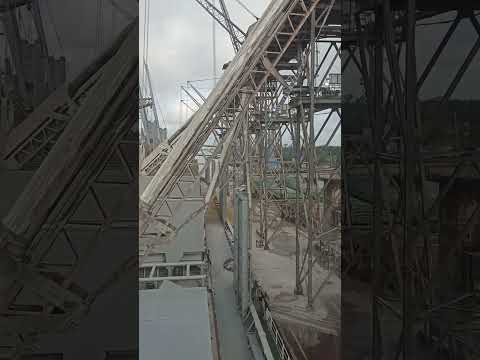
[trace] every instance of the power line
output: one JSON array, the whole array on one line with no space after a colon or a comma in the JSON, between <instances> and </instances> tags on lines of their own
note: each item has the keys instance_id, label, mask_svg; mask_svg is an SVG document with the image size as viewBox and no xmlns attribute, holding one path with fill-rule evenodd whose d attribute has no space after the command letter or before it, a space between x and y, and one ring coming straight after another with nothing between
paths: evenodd
<instances>
[{"instance_id":1,"label":"power line","mask_svg":"<svg viewBox=\"0 0 480 360\"><path fill-rule=\"evenodd\" d=\"M256 16L241 0L235 0L238 4L252 16L257 20L260 18Z\"/></svg>"}]
</instances>

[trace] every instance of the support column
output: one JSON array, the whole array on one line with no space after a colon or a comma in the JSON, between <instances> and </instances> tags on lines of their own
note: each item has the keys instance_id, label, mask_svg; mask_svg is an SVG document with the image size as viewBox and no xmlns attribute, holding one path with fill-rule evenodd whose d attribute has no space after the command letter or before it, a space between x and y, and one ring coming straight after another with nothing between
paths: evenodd
<instances>
[{"instance_id":1,"label":"support column","mask_svg":"<svg viewBox=\"0 0 480 360\"><path fill-rule=\"evenodd\" d=\"M248 194L244 191L236 191L234 195L234 211L235 215L234 226L234 285L236 290L237 300L241 313L245 314L250 304L250 223L248 201Z\"/></svg>"},{"instance_id":2,"label":"support column","mask_svg":"<svg viewBox=\"0 0 480 360\"><path fill-rule=\"evenodd\" d=\"M261 231L264 250L269 250L268 239L268 213L267 196L269 179L268 172L269 163L268 158L269 155L268 150L268 138L269 134L268 129L268 121L265 115L264 123L265 129L264 127L263 149L263 157L262 180L262 191L261 208L262 216L261 220L262 222Z\"/></svg>"},{"instance_id":3,"label":"support column","mask_svg":"<svg viewBox=\"0 0 480 360\"><path fill-rule=\"evenodd\" d=\"M303 295L303 290L301 278L301 261L300 232L301 209L303 209L300 205L300 194L304 194L301 190L300 172L301 152L300 129L301 116L304 116L300 112L302 108L297 106L296 117L294 133L295 165L296 184L295 188L295 229L296 249L295 253L296 263L296 276L295 295ZM302 49L299 43L297 50L297 60L299 64L298 73L300 74L302 70ZM300 88L303 82L303 76L299 76L299 79L297 85Z\"/></svg>"},{"instance_id":4,"label":"support column","mask_svg":"<svg viewBox=\"0 0 480 360\"><path fill-rule=\"evenodd\" d=\"M219 175L222 177L219 182L222 185L219 190L219 204L220 216L222 224L225 226L227 222L226 208L227 206L227 188L228 184L225 184L225 181L226 177L224 173L223 175Z\"/></svg>"},{"instance_id":5,"label":"support column","mask_svg":"<svg viewBox=\"0 0 480 360\"><path fill-rule=\"evenodd\" d=\"M310 47L310 55L309 88L310 107L309 112L309 140L305 142L308 144L308 186L307 190L308 196L308 219L307 223L308 237L308 258L307 291L307 309L313 309L313 279L312 275L313 265L313 242L314 230L313 226L314 210L313 195L312 197L314 178L314 158L315 144L314 133L315 89L315 29L316 25L315 20L315 9L314 9L311 16Z\"/></svg>"}]
</instances>

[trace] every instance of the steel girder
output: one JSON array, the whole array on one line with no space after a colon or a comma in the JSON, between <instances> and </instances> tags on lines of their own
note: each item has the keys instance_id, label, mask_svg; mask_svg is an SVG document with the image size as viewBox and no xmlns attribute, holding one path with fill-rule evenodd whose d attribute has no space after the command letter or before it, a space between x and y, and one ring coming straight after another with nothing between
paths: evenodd
<instances>
[{"instance_id":1,"label":"steel girder","mask_svg":"<svg viewBox=\"0 0 480 360\"><path fill-rule=\"evenodd\" d=\"M118 48L92 76L96 81L85 95L84 101L78 108L37 171L2 223L0 242L2 249L1 259L2 267L1 312L2 348L10 351L7 356L17 356L25 351L30 351L38 335L64 331L82 321L97 298L111 286L123 278L123 274L136 267L137 257L127 253L118 263L111 264L110 271L100 276L94 268L88 265L109 257L107 251L98 248L117 229L129 229L136 234L137 224L136 212L129 215L118 213L124 203L134 201L137 195L137 163L138 149L137 116L138 100L138 19L128 29ZM58 249L70 249L70 262L58 263L55 254ZM110 196L117 192L123 193L112 203ZM16 343L19 334L24 338L24 343ZM28 307L22 302L29 298ZM87 248L78 245L88 243Z\"/></svg>"}]
</instances>

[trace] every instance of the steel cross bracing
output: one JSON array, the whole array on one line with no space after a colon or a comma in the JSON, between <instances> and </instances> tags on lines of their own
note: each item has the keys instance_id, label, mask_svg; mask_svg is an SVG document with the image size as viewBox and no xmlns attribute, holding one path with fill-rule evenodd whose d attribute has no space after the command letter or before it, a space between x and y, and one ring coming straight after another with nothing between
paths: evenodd
<instances>
[{"instance_id":1,"label":"steel cross bracing","mask_svg":"<svg viewBox=\"0 0 480 360\"><path fill-rule=\"evenodd\" d=\"M162 143L153 150L142 162L140 166L140 172L142 175L153 176L158 170L163 162L166 158L173 145L177 142L180 136L185 129L190 123L192 118L189 118L177 131L168 138L166 142Z\"/></svg>"},{"instance_id":2,"label":"steel cross bracing","mask_svg":"<svg viewBox=\"0 0 480 360\"><path fill-rule=\"evenodd\" d=\"M161 143L159 136L160 127L157 110L157 107L155 103L155 97L153 91L152 83L148 66L145 61L143 65L144 71L144 75L145 81L144 88L140 87L139 115L141 128L141 135L140 144L141 148L145 153L147 155L157 146ZM152 111L147 111L149 109Z\"/></svg>"},{"instance_id":3,"label":"steel cross bracing","mask_svg":"<svg viewBox=\"0 0 480 360\"><path fill-rule=\"evenodd\" d=\"M296 290L297 294L303 293L302 286L306 282L316 262L320 263L338 275L340 254L327 243L323 244L324 251L316 254L309 260L310 248L302 251L299 242L300 237L309 238L322 245L323 233L339 232L338 224L332 229L331 218L328 214L339 209L339 201L331 201L328 207L322 206L320 196L325 198L324 204L328 202L325 191L332 182L339 183L339 169L322 166L316 159L309 154L310 149L315 148L320 135L325 135L325 128L331 119L331 114L339 113L340 94L329 95L321 94L322 85L338 56L339 49L337 45L338 40L332 39L322 61L305 61L309 53L298 49L296 67L289 67L294 76L284 76L292 83L289 89L285 89L289 100L289 111L279 111L284 105L285 96L275 96L283 91L276 87L270 92L258 97L262 105L257 113L257 130L261 149L251 156L255 165L252 173L260 187L256 189L259 202L260 223L258 247L268 248L270 239L283 229L283 219L295 220L296 224L297 250L297 277ZM295 151L296 160L291 165L284 161L282 140L286 134L290 135ZM302 93L302 85L308 74L315 74L315 80L320 79L318 85L313 86L313 111L305 107L310 105L310 93ZM309 117L310 112L315 113L322 110L329 111L320 128L316 129ZM304 192L300 178L304 179L310 163L314 171L306 178L311 188ZM312 304L322 287L314 290L307 285L307 299ZM329 135L324 146L328 146L340 127L340 120ZM336 48L337 54L328 63L324 63L331 48ZM308 210L306 200L315 198L314 207ZM311 234L306 234L302 229L311 222ZM318 37L322 34L321 29L311 38L317 38L320 44L325 41ZM325 183L324 190L320 192L318 186L321 181ZM299 174L297 180L293 181L291 175ZM276 160L275 166L271 165Z\"/></svg>"},{"instance_id":4,"label":"steel cross bracing","mask_svg":"<svg viewBox=\"0 0 480 360\"><path fill-rule=\"evenodd\" d=\"M69 122L76 114L101 75L106 62L118 49L128 31L124 31L106 52L102 54L94 63L68 84L64 84L54 91L17 126L12 130L7 139L2 156L10 169L36 169L48 154Z\"/></svg>"},{"instance_id":5,"label":"steel cross bracing","mask_svg":"<svg viewBox=\"0 0 480 360\"><path fill-rule=\"evenodd\" d=\"M73 96L69 96L66 86L62 86L52 94L23 121L18 127L14 128L7 141L4 158L10 168L25 169L29 169L38 167L55 143L69 121L83 103L85 96L95 83L101 73L96 73L93 77L88 80Z\"/></svg>"},{"instance_id":6,"label":"steel cross bracing","mask_svg":"<svg viewBox=\"0 0 480 360\"><path fill-rule=\"evenodd\" d=\"M227 126L227 135L223 137L222 143L227 139L231 141L233 133L238 132L240 120L243 120L249 107L239 107L237 99L241 97L244 103L255 96L252 90L244 94L239 93L243 88L258 91L270 75L271 71L262 65L269 54L266 47L271 41L254 42L266 37L271 39L276 38L278 43L281 47L280 51L273 55L272 68L278 63L305 22L313 7L301 7L297 1L288 4L281 2L270 5L266 12L266 16L257 23L253 32L227 69L225 74L204 105L193 115L191 123L180 136L179 143L169 155L142 196L142 200L148 212L152 212L151 207L163 206L165 196L174 185L175 180L185 171L186 162L179 159L180 153L182 159L192 159L198 151L201 146L219 124L215 120L223 119L222 115L231 108L235 117L233 125L228 120L222 125ZM278 41L279 35L267 33L271 29L275 29L286 25L286 19L290 20L290 31L283 34L282 42ZM288 10L281 14L281 4ZM252 50L252 55L246 58L245 53ZM291 14L298 5L299 9L295 14ZM216 154L220 153L221 148L219 146ZM210 118L217 110L219 113ZM278 17L272 17L274 11ZM295 16L297 21L291 20ZM226 143L227 150L230 144ZM160 196L164 199L158 201ZM317 1L312 5L317 5Z\"/></svg>"},{"instance_id":7,"label":"steel cross bracing","mask_svg":"<svg viewBox=\"0 0 480 360\"><path fill-rule=\"evenodd\" d=\"M478 130L467 131L457 130L454 137L447 133L447 124L456 108L453 96L467 70L479 65L473 61L480 48L480 25L472 9L465 11L461 4L449 4L453 19L425 65L418 66L416 62L415 33L419 23L442 13L421 12L422 1L396 2L384 1L371 8L357 8L357 15L345 14L351 20L349 32L345 32L343 71L353 71L360 74L366 101L344 105L349 114L361 112L374 120L357 125L358 131L344 133L345 162L350 182L345 183L345 227L342 245L342 272L351 278L354 273L368 274L372 290L373 307L368 312L372 318L373 330L365 349L352 349L353 352L368 350L373 359L386 359L396 356L411 360L439 356L439 349L451 359L475 359L480 355L477 318L480 310L474 270L465 270L463 263L473 261L478 251L472 238L479 221L478 186L480 175L477 152L474 144L478 144ZM448 83L440 90L444 94L438 99L426 100L419 98L425 83L431 79L441 56L461 23L470 23L474 36L473 45L463 58L455 56L457 69ZM453 120L458 124L472 124L475 119L464 112ZM438 190L431 186L438 183Z\"/></svg>"},{"instance_id":8,"label":"steel cross bracing","mask_svg":"<svg viewBox=\"0 0 480 360\"><path fill-rule=\"evenodd\" d=\"M141 166L142 175L143 174L152 176L158 169L161 164L165 159L170 147L166 144L160 144L156 150L146 157ZM297 83L297 79L300 74L296 76L282 76L275 68L270 68L274 75L288 90L284 94L279 103L284 106L290 92ZM322 24L319 35L320 37L329 38L338 38L340 34L340 29L339 25L326 24ZM230 27L238 28L232 21L223 14L217 9L216 11L209 11L209 13L214 19L222 24L230 20ZM199 100L189 92L188 88L192 88L199 96L204 103L205 97L189 82L186 87L181 88L197 106L200 106ZM205 1L206 6L201 6L206 9L214 9L213 5L207 1ZM169 143L176 139L181 132L185 128L185 124L175 135ZM328 17L328 13L323 16L318 17L317 26L324 17ZM234 44L239 43L238 37L234 34L230 33L231 37L238 40ZM323 63L328 55L331 45L322 62ZM263 64L267 67L271 64L267 61ZM321 82L322 84L328 72L326 72ZM195 110L190 108L183 100L181 101L194 112ZM321 67L319 65L316 76ZM227 26L222 26L228 31ZM302 59L302 64L305 64L304 59ZM239 48L234 46L237 52ZM277 113L282 108L279 107ZM333 61L329 64L333 65ZM338 51L336 44L335 47Z\"/></svg>"},{"instance_id":9,"label":"steel cross bracing","mask_svg":"<svg viewBox=\"0 0 480 360\"><path fill-rule=\"evenodd\" d=\"M327 61L327 54L310 70L310 44L304 40L313 30L313 38L320 42L329 41L331 49L338 51L338 32L327 31L332 25L326 21L334 5L333 1L287 1L272 3L259 22L253 26L244 44L228 67L218 85L172 143L172 150L160 149L144 169L154 169L157 173L141 198L141 209L146 219L141 231L153 242L167 242L172 240L177 229L169 221L175 209L168 197L180 177L194 158L201 156L207 138L213 141L212 150L205 161L209 165L215 163L214 170L204 199L207 205L215 188L225 188L230 193L230 186L250 186L258 179L273 181L276 185L270 188L261 188L259 199L263 207L261 216L264 232L279 230L282 224L268 219L273 206L281 209L285 217L305 219L297 224L297 236L304 236L304 226L309 222L314 223L313 230L310 236L312 243L320 240L322 233L330 230L321 216L320 206L310 212L305 208L297 210L294 204L315 195L313 189L301 199L300 191L296 191L294 196L288 196L287 175L297 173L295 162L288 164L283 160L282 138L288 134L295 139L296 124L299 123L298 165L298 173L305 178L308 162L307 153L316 143L334 112L339 114L339 94L321 97L321 86L332 68L332 63L338 59L338 55ZM302 94L302 86L308 74L315 74L314 99L314 110L331 109L320 129L309 129L309 101L309 94ZM303 283L312 281L307 276L321 255L308 258L311 247L297 256L297 288L301 288ZM314 165L313 174L309 175L309 182L327 181L339 178L338 168L318 168ZM312 303L320 291L309 286L309 298ZM278 161L279 167L266 167L267 157ZM203 176L204 170L193 176L197 184ZM339 255L337 251L332 262L332 270L338 263ZM339 122L325 145L328 145L339 128ZM316 14L313 23L307 22L315 8ZM163 227L165 234L158 233L159 227ZM188 191L184 196L184 201L188 201ZM257 189L252 185L250 195ZM284 11L271 15L283 7ZM337 40L328 40L334 34ZM245 52L253 54L246 58ZM266 150L271 156L265 156ZM156 227L157 232L150 231Z\"/></svg>"},{"instance_id":10,"label":"steel cross bracing","mask_svg":"<svg viewBox=\"0 0 480 360\"><path fill-rule=\"evenodd\" d=\"M153 176L158 170L162 163L166 158L172 146L189 123L191 119L189 119L186 123L181 126L167 141L160 144L152 150L154 151L146 155L145 159L141 159L140 172L142 175ZM206 101L205 97L191 82L187 82L187 86L181 86L182 90L200 106L200 102L202 103ZM192 89L193 91L199 97L195 97L188 89Z\"/></svg>"},{"instance_id":11,"label":"steel cross bracing","mask_svg":"<svg viewBox=\"0 0 480 360\"><path fill-rule=\"evenodd\" d=\"M232 43L234 47L235 51L238 51L242 43L235 32L235 29L239 29L239 27L234 24L231 19L226 6L224 0L219 0L220 4L225 20L226 24L228 28L228 32L231 38ZM245 35L242 31L242 35L245 36Z\"/></svg>"},{"instance_id":12,"label":"steel cross bracing","mask_svg":"<svg viewBox=\"0 0 480 360\"><path fill-rule=\"evenodd\" d=\"M91 264L110 257L104 247L117 229L121 229L115 240L128 229L136 234L138 223L135 212L127 205L137 197L138 115L138 18L130 25L122 36L119 48L95 69L92 76L97 79L42 164L2 222L0 237L2 273L0 274L2 285L0 293L0 345L2 357L13 358L31 350L40 334L61 332L81 322L98 296L123 279L123 275L137 266L137 257L127 253L119 262L112 263L109 271L103 266L101 275ZM70 251L70 261L59 263L55 255L60 250Z\"/></svg>"},{"instance_id":13,"label":"steel cross bracing","mask_svg":"<svg viewBox=\"0 0 480 360\"><path fill-rule=\"evenodd\" d=\"M145 158L141 163L140 170L142 175L153 176L158 170L163 162L166 158L173 145L178 139L180 135L190 122L191 118L186 123L181 126L167 141L159 145L149 154ZM187 82L187 86L182 86L181 88L197 105L199 108L206 100L205 96L190 82ZM190 91L191 88L194 93L198 95L196 98Z\"/></svg>"},{"instance_id":14,"label":"steel cross bracing","mask_svg":"<svg viewBox=\"0 0 480 360\"><path fill-rule=\"evenodd\" d=\"M194 0L214 18L216 22L217 22L227 31L230 36L235 51L238 51L244 40L247 34L242 30L231 20L224 2L224 0L220 0L221 10L215 7L210 1L206 0Z\"/></svg>"}]
</instances>

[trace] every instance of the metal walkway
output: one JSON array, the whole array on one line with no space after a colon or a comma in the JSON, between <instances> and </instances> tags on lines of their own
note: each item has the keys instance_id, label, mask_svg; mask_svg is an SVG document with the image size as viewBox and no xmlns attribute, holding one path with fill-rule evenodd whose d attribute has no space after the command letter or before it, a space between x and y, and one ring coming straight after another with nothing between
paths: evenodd
<instances>
[{"instance_id":1,"label":"metal walkway","mask_svg":"<svg viewBox=\"0 0 480 360\"><path fill-rule=\"evenodd\" d=\"M212 281L215 294L214 299L220 348L220 352L222 360L253 360L247 341L246 334L236 303L233 285L233 273L226 270L223 267L225 260L231 257L231 252L226 239L225 233L217 214L214 210L210 209L207 214L206 218L207 226L206 224L207 243L209 247L211 256Z\"/></svg>"}]
</instances>

